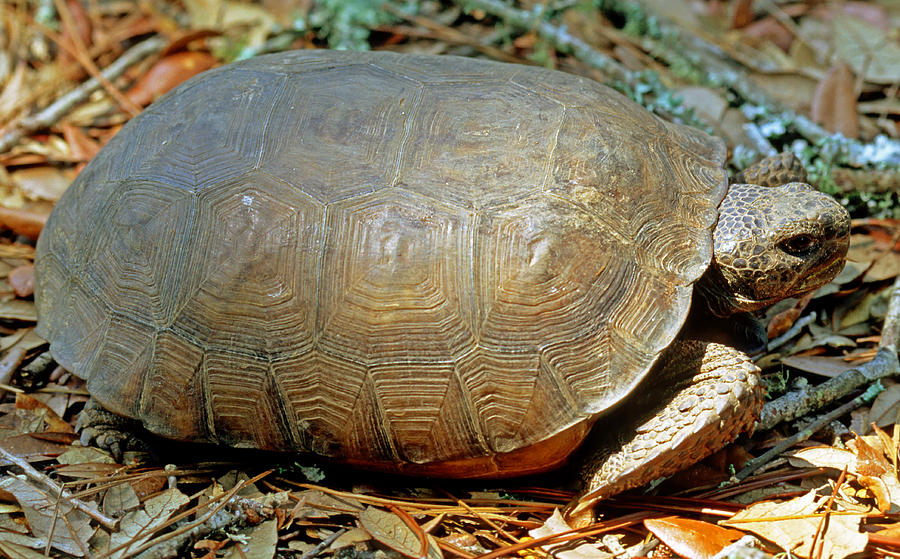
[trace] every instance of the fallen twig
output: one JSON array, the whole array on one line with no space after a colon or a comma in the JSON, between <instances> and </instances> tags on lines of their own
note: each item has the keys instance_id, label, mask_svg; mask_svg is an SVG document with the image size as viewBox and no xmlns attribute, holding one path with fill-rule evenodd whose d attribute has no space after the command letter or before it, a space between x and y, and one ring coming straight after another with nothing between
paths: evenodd
<instances>
[{"instance_id":1,"label":"fallen twig","mask_svg":"<svg viewBox=\"0 0 900 559\"><path fill-rule=\"evenodd\" d=\"M559 51L570 53L586 64L615 79L627 79L629 71L615 60L598 51L581 39L570 34L565 27L554 25L546 21L541 17L543 4L537 2L534 7L540 9L532 12L528 12L511 7L500 0L453 0L465 9L478 9L501 18L504 22L523 29L532 30L543 39L549 42Z\"/></svg>"},{"instance_id":2,"label":"fallen twig","mask_svg":"<svg viewBox=\"0 0 900 559\"><path fill-rule=\"evenodd\" d=\"M775 350L783 345L799 334L802 329L812 322L815 321L817 316L815 312L813 312L797 320L790 328L787 332L769 341L767 345L769 351Z\"/></svg>"},{"instance_id":3,"label":"fallen twig","mask_svg":"<svg viewBox=\"0 0 900 559\"><path fill-rule=\"evenodd\" d=\"M80 103L87 99L91 93L100 88L102 84L97 78L90 78L77 87L37 113L26 117L17 122L10 131L0 137L0 152L6 151L26 135L46 127L50 126ZM107 80L113 80L122 74L131 66L146 57L162 49L167 41L161 37L153 37L142 42L131 48L100 73Z\"/></svg>"},{"instance_id":4,"label":"fallen twig","mask_svg":"<svg viewBox=\"0 0 900 559\"><path fill-rule=\"evenodd\" d=\"M739 481L747 478L757 470L794 445L810 438L820 429L826 426L832 421L869 402L883 389L879 388L874 390L869 390L843 405L820 417L797 433L780 441L770 449L761 455L747 462L743 469L733 476Z\"/></svg>"},{"instance_id":5,"label":"fallen twig","mask_svg":"<svg viewBox=\"0 0 900 559\"><path fill-rule=\"evenodd\" d=\"M109 517L100 512L95 508L74 497L68 492L47 476L40 473L27 462L0 446L0 455L20 468L25 475L50 489L63 501L86 514L109 530L116 530L118 525L118 520Z\"/></svg>"},{"instance_id":6,"label":"fallen twig","mask_svg":"<svg viewBox=\"0 0 900 559\"><path fill-rule=\"evenodd\" d=\"M900 275L893 285L888 311L885 318L878 350L873 360L869 362L849 370L817 386L790 393L768 403L764 407L756 429L762 430L770 429L782 421L789 421L836 400L865 385L881 378L900 372L897 352L900 335Z\"/></svg>"},{"instance_id":7,"label":"fallen twig","mask_svg":"<svg viewBox=\"0 0 900 559\"><path fill-rule=\"evenodd\" d=\"M382 7L393 15L403 19L428 30L444 41L469 46L497 60L521 64L529 63L498 48L483 43L477 39L452 27L443 25L424 16L408 13L387 1ZM384 30L389 30L391 26L383 26Z\"/></svg>"},{"instance_id":8,"label":"fallen twig","mask_svg":"<svg viewBox=\"0 0 900 559\"><path fill-rule=\"evenodd\" d=\"M128 550L127 554L141 559L147 559L153 557L171 557L189 541L201 535L207 534L215 530L244 521L247 516L242 512L234 512L222 510L233 502L234 497L244 488L271 474L272 470L267 470L250 479L239 482L229 491L204 503L203 506L217 505L198 518L172 531L161 535L147 541L135 549ZM185 518L196 513L198 506L187 510L183 511L156 528L157 532L175 524ZM132 544L129 542L109 551L110 554L124 549Z\"/></svg>"}]
</instances>

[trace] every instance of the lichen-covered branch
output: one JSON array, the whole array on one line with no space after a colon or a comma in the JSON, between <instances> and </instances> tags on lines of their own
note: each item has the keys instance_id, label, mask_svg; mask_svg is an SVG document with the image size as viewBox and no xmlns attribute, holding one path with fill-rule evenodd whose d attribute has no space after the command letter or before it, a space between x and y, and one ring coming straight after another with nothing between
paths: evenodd
<instances>
[{"instance_id":1,"label":"lichen-covered branch","mask_svg":"<svg viewBox=\"0 0 900 559\"><path fill-rule=\"evenodd\" d=\"M884 377L896 374L900 371L898 360L898 338L900 338L900 275L893 285L888 311L885 318L878 352L873 360L858 367L849 370L819 385L785 395L766 404L763 410L756 429L770 429L780 422L792 420L832 402L867 384Z\"/></svg>"},{"instance_id":2,"label":"lichen-covered branch","mask_svg":"<svg viewBox=\"0 0 900 559\"><path fill-rule=\"evenodd\" d=\"M542 18L543 5L539 3L535 3L536 10L532 12L516 9L500 0L454 0L465 9L478 9L502 19L507 23L525 30L533 30L538 36L552 44L559 51L571 54L586 64L600 71L614 79L626 79L629 73L627 69L613 59L600 52L581 39L569 33L564 26L555 25Z\"/></svg>"}]
</instances>

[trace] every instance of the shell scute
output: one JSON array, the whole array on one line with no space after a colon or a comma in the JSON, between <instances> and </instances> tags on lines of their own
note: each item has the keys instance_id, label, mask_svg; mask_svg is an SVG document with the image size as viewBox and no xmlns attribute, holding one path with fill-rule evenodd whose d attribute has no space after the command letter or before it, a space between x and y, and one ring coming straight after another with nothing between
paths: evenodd
<instances>
[{"instance_id":1,"label":"shell scute","mask_svg":"<svg viewBox=\"0 0 900 559\"><path fill-rule=\"evenodd\" d=\"M289 80L285 85L265 123L265 137L260 154L260 166L270 173L291 183L320 202L327 203L395 185L401 154L409 134L408 128L420 102L422 84L369 64L354 64L303 75L304 79ZM350 80L358 91L378 91L378 95L355 95L352 100L335 102L335 95Z\"/></svg>"},{"instance_id":2,"label":"shell scute","mask_svg":"<svg viewBox=\"0 0 900 559\"><path fill-rule=\"evenodd\" d=\"M465 351L474 342L473 281L471 273L473 213L407 192L392 190L340 201L329 207L325 243L329 248L323 257L320 281L325 286L318 304L318 345L322 350L370 364L395 362L414 363L445 361Z\"/></svg>"}]
</instances>

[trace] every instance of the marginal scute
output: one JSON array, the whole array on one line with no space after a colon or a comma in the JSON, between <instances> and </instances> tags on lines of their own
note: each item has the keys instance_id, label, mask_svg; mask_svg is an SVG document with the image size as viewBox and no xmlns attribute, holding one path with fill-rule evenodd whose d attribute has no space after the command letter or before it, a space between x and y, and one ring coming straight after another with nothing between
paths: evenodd
<instances>
[{"instance_id":1,"label":"marginal scute","mask_svg":"<svg viewBox=\"0 0 900 559\"><path fill-rule=\"evenodd\" d=\"M87 380L87 388L106 408L115 413L131 417L138 415L140 397L144 375L148 369L153 356L155 328L133 319L131 314L113 312L110 316L96 353L90 365L91 374Z\"/></svg>"},{"instance_id":2,"label":"marginal scute","mask_svg":"<svg viewBox=\"0 0 900 559\"><path fill-rule=\"evenodd\" d=\"M340 456L350 437L351 421L354 408L360 400L368 372L364 365L320 351L311 350L304 353L274 361L272 368L287 416L288 425L298 446L325 456Z\"/></svg>"},{"instance_id":3,"label":"marginal scute","mask_svg":"<svg viewBox=\"0 0 900 559\"><path fill-rule=\"evenodd\" d=\"M52 283L61 286L58 296L51 298L55 305L53 314L36 330L37 334L51 341L51 349L57 362L69 370L79 373L82 378L89 380L93 370L93 364L98 351L106 336L111 317L107 307L80 281L70 273L58 283ZM54 268L55 261L50 260L41 266L50 275L61 272L66 273L66 269ZM36 271L36 286L45 286L42 280Z\"/></svg>"},{"instance_id":4,"label":"marginal scute","mask_svg":"<svg viewBox=\"0 0 900 559\"><path fill-rule=\"evenodd\" d=\"M446 414L454 421L464 420L466 412L460 401L449 394L455 381L452 363L390 364L372 366L371 376L385 421L390 427L390 435L403 461L415 463L429 462L432 456L443 454L448 456L461 455L460 450L452 447L466 441L468 433L463 433L462 441L455 441L452 433L435 433L442 414ZM442 441L445 446L442 450L437 447Z\"/></svg>"},{"instance_id":5,"label":"marginal scute","mask_svg":"<svg viewBox=\"0 0 900 559\"><path fill-rule=\"evenodd\" d=\"M693 284L709 263L716 208L725 190L722 145L700 132L664 123L632 102L591 80L548 70L453 57L299 51L256 58L203 74L174 90L128 124L84 171L57 206L38 244L39 328L59 362L85 378L101 402L168 437L271 449L309 450L344 461L410 473L473 475L531 473L560 463L585 435L596 414L618 403L646 374L685 321Z\"/></svg>"},{"instance_id":6,"label":"marginal scute","mask_svg":"<svg viewBox=\"0 0 900 559\"><path fill-rule=\"evenodd\" d=\"M204 352L201 348L169 329L158 331L155 337L153 359L145 373L136 377L144 382L140 393L140 411L132 416L141 417L150 430L164 436L201 441L209 437L206 416L206 397L203 391Z\"/></svg>"},{"instance_id":7,"label":"marginal scute","mask_svg":"<svg viewBox=\"0 0 900 559\"><path fill-rule=\"evenodd\" d=\"M207 418L211 434L219 441L230 446L249 448L262 448L274 450L288 450L295 448L279 398L279 394L269 364L247 356L215 351L207 352L202 373L208 413Z\"/></svg>"}]
</instances>

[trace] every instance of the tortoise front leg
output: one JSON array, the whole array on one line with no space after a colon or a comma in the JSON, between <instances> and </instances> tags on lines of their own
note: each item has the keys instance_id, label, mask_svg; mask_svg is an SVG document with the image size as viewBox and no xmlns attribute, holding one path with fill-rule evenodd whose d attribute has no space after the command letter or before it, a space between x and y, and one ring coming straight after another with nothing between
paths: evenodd
<instances>
[{"instance_id":1,"label":"tortoise front leg","mask_svg":"<svg viewBox=\"0 0 900 559\"><path fill-rule=\"evenodd\" d=\"M676 472L708 456L753 426L763 402L759 370L745 353L725 345L691 340L677 340L665 352L643 383L609 415L600 418L588 443L592 448L585 464L585 492L567 507L566 516L573 518L588 510L596 501ZM604 420L617 422L614 429L604 429Z\"/></svg>"}]
</instances>

